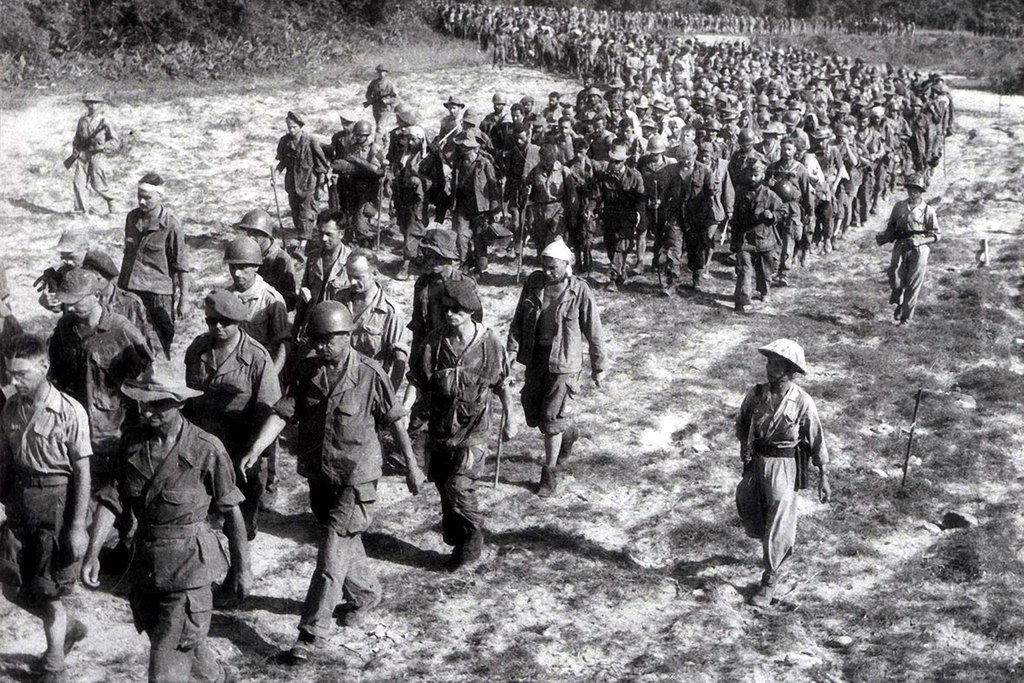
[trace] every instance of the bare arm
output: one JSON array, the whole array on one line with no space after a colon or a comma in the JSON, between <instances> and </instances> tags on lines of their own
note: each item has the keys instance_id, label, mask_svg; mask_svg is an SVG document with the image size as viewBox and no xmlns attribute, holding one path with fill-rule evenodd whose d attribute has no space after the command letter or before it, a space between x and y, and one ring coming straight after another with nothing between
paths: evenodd
<instances>
[{"instance_id":1,"label":"bare arm","mask_svg":"<svg viewBox=\"0 0 1024 683\"><path fill-rule=\"evenodd\" d=\"M88 541L88 535L86 531L86 519L90 498L90 457L77 458L73 463L72 492L70 503L72 507L71 520L66 532L68 546L75 560L83 558L86 552Z\"/></svg>"},{"instance_id":2,"label":"bare arm","mask_svg":"<svg viewBox=\"0 0 1024 683\"><path fill-rule=\"evenodd\" d=\"M409 436L404 425L404 420L396 420L390 424L390 430L405 460L406 466L406 481L409 491L414 495L418 494L424 478L423 474L414 454Z\"/></svg>"},{"instance_id":3,"label":"bare arm","mask_svg":"<svg viewBox=\"0 0 1024 683\"><path fill-rule=\"evenodd\" d=\"M224 512L224 529L228 540L231 559L231 575L233 584L230 588L238 600L242 600L248 595L252 582L249 547L243 518L240 508L236 505Z\"/></svg>"},{"instance_id":4,"label":"bare arm","mask_svg":"<svg viewBox=\"0 0 1024 683\"><path fill-rule=\"evenodd\" d=\"M240 464L240 469L243 475L250 469L264 451L272 445L288 423L283 418L276 414L271 414L261 427L256 439L243 458Z\"/></svg>"},{"instance_id":5,"label":"bare arm","mask_svg":"<svg viewBox=\"0 0 1024 683\"><path fill-rule=\"evenodd\" d=\"M91 588L99 587L99 553L103 546L113 527L115 519L115 513L105 505L98 505L94 518L90 535L88 549L82 566L82 578L84 583Z\"/></svg>"}]
</instances>

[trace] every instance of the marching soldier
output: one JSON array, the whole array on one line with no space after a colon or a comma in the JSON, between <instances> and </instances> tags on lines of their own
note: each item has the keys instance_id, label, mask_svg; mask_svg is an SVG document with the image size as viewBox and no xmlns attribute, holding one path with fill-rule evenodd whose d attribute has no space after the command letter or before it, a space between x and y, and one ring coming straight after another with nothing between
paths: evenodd
<instances>
[{"instance_id":1,"label":"marching soldier","mask_svg":"<svg viewBox=\"0 0 1024 683\"><path fill-rule=\"evenodd\" d=\"M594 179L604 231L604 242L610 265L610 277L607 289L613 292L626 280L625 260L631 241L635 239L641 219L641 215L646 209L646 197L642 178L639 172L625 164L629 152L624 145L616 144L609 153L607 168L596 173Z\"/></svg>"},{"instance_id":2,"label":"marching soldier","mask_svg":"<svg viewBox=\"0 0 1024 683\"><path fill-rule=\"evenodd\" d=\"M169 369L161 368L156 373L123 383L122 392L139 405L140 425L126 430L121 440L115 481L100 492L82 573L85 584L94 588L99 585L99 551L117 517L131 515L137 522L131 571L130 605L137 630L150 638L149 683L172 683L182 681L237 681L237 671L220 663L207 640L213 604L211 584L226 570L222 549L206 519L211 510L221 513L230 549L231 583L224 588L241 600L247 595L252 582L244 523L238 506L245 496L236 488L232 463L220 441L182 417L184 402L201 394L169 375Z\"/></svg>"},{"instance_id":3,"label":"marching soldier","mask_svg":"<svg viewBox=\"0 0 1024 683\"><path fill-rule=\"evenodd\" d=\"M286 117L287 134L279 139L276 155L278 173L285 172L285 187L292 216L293 225L297 233L298 247L302 248L312 236L315 221L320 190L330 168L321 145L311 136L303 130L305 123L301 116L290 110Z\"/></svg>"},{"instance_id":4,"label":"marching soldier","mask_svg":"<svg viewBox=\"0 0 1024 683\"><path fill-rule=\"evenodd\" d=\"M280 373L284 366L290 332L284 300L280 293L265 282L258 272L263 258L260 246L250 238L242 236L229 243L225 250L224 261L228 268L232 282L232 290L239 298L248 311L248 316L240 322L241 329L267 350L272 357L275 370Z\"/></svg>"},{"instance_id":5,"label":"marching soldier","mask_svg":"<svg viewBox=\"0 0 1024 683\"><path fill-rule=\"evenodd\" d=\"M734 299L734 306L737 313L745 314L749 312L752 291L755 285L762 301L769 300L770 280L776 269L780 243L776 227L777 218L783 207L783 201L763 182L766 168L763 161L754 158L747 167L748 181L741 193L737 196L730 250L736 255L736 283Z\"/></svg>"},{"instance_id":6,"label":"marching soldier","mask_svg":"<svg viewBox=\"0 0 1024 683\"><path fill-rule=\"evenodd\" d=\"M457 139L461 152L456 168L453 182L455 199L451 225L458 237L458 248L463 268L475 270L480 273L485 273L488 266L488 229L492 220L500 214L501 199L495 166L491 159L480 152L480 145L475 137L464 134Z\"/></svg>"},{"instance_id":7,"label":"marching soldier","mask_svg":"<svg viewBox=\"0 0 1024 683\"><path fill-rule=\"evenodd\" d=\"M247 212L238 223L233 226L258 244L262 255L262 261L256 273L271 287L281 294L289 312L294 311L298 290L294 261L280 246L274 238L271 216L262 208L256 208Z\"/></svg>"}]
</instances>

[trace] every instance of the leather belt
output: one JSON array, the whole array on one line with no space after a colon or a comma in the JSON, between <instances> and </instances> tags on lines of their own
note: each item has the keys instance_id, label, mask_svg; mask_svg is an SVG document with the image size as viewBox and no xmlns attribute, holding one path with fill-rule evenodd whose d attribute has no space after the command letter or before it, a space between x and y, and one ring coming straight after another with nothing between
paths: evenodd
<instances>
[{"instance_id":1,"label":"leather belt","mask_svg":"<svg viewBox=\"0 0 1024 683\"><path fill-rule=\"evenodd\" d=\"M767 445L762 446L754 445L753 452L755 456L771 458L791 458L796 456L796 447L782 447Z\"/></svg>"}]
</instances>

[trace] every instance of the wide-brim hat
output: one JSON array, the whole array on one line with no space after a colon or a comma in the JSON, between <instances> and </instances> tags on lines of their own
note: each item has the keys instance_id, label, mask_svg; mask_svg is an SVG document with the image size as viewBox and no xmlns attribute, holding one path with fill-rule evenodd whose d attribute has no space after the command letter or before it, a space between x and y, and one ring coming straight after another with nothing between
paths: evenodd
<instances>
[{"instance_id":1,"label":"wide-brim hat","mask_svg":"<svg viewBox=\"0 0 1024 683\"><path fill-rule=\"evenodd\" d=\"M915 188L922 192L926 191L928 187L928 183L921 174L916 173L907 176L904 180L903 185L906 188Z\"/></svg>"},{"instance_id":2,"label":"wide-brim hat","mask_svg":"<svg viewBox=\"0 0 1024 683\"><path fill-rule=\"evenodd\" d=\"M94 93L87 93L80 99L84 103L100 103L105 102L105 98L101 95Z\"/></svg>"},{"instance_id":3,"label":"wide-brim hat","mask_svg":"<svg viewBox=\"0 0 1024 683\"><path fill-rule=\"evenodd\" d=\"M201 396L203 392L188 387L184 380L172 374L169 366L155 364L151 370L140 377L126 380L121 386L121 392L127 397L136 401L147 403L154 403L164 401L172 401L178 403L183 403L189 399Z\"/></svg>"},{"instance_id":4,"label":"wide-brim hat","mask_svg":"<svg viewBox=\"0 0 1024 683\"><path fill-rule=\"evenodd\" d=\"M428 250L433 252L446 259L455 261L460 259L457 248L457 236L453 230L445 228L434 228L426 231L421 240L420 246L421 250Z\"/></svg>"},{"instance_id":5,"label":"wide-brim hat","mask_svg":"<svg viewBox=\"0 0 1024 683\"><path fill-rule=\"evenodd\" d=\"M93 272L80 268L73 268L65 273L54 295L61 304L73 304L77 303L89 295L97 293L99 286L99 281Z\"/></svg>"}]
</instances>

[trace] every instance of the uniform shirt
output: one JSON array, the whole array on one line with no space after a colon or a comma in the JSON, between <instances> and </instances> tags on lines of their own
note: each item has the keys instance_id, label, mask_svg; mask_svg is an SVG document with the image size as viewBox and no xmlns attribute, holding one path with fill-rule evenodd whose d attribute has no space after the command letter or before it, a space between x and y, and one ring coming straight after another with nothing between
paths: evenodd
<instances>
[{"instance_id":1,"label":"uniform shirt","mask_svg":"<svg viewBox=\"0 0 1024 683\"><path fill-rule=\"evenodd\" d=\"M140 524L135 536L135 555L132 564L132 590L144 592L171 592L206 586L223 576L227 562L220 544L206 521L210 510L225 512L244 500L244 496L236 486L233 465L220 440L182 418L180 430L162 446L149 427L136 427L126 430L121 442L115 470L115 481L97 494L97 501L119 516L130 512Z\"/></svg>"},{"instance_id":2,"label":"uniform shirt","mask_svg":"<svg viewBox=\"0 0 1024 683\"><path fill-rule=\"evenodd\" d=\"M34 406L18 393L9 398L0 413L0 472L26 476L35 475L73 475L73 461L91 456L93 452L89 436L89 421L85 409L70 396L61 392L51 385L41 405Z\"/></svg>"},{"instance_id":3,"label":"uniform shirt","mask_svg":"<svg viewBox=\"0 0 1024 683\"><path fill-rule=\"evenodd\" d=\"M814 402L808 394L794 383L790 382L780 397L773 399L768 383L757 384L747 394L741 406L736 425L736 433L741 443L741 450L744 455L752 455L760 447L790 448L802 443L809 448L812 461L817 467L829 462L828 451L824 441L824 434Z\"/></svg>"},{"instance_id":4,"label":"uniform shirt","mask_svg":"<svg viewBox=\"0 0 1024 683\"><path fill-rule=\"evenodd\" d=\"M145 215L139 207L128 213L125 226L125 245L118 286L126 290L170 296L173 292L173 276L189 270L184 232L178 221L165 206L160 206L153 217Z\"/></svg>"},{"instance_id":5,"label":"uniform shirt","mask_svg":"<svg viewBox=\"0 0 1024 683\"><path fill-rule=\"evenodd\" d=\"M318 178L328 172L329 166L324 151L318 142L304 131L300 131L295 137L284 135L279 140L276 157L279 170L285 170L285 188L289 195L294 195L301 198L312 195L316 189Z\"/></svg>"},{"instance_id":6,"label":"uniform shirt","mask_svg":"<svg viewBox=\"0 0 1024 683\"><path fill-rule=\"evenodd\" d=\"M383 288L377 284L376 291L371 294L364 309L357 311L359 305L351 289L341 290L335 300L345 304L352 314L355 327L352 331L350 339L352 348L366 356L375 360L387 369L391 368L399 351L409 352L404 339L404 330L400 321L404 319L397 307L385 294Z\"/></svg>"},{"instance_id":7,"label":"uniform shirt","mask_svg":"<svg viewBox=\"0 0 1024 683\"><path fill-rule=\"evenodd\" d=\"M555 319L557 326L552 341L552 347L546 371L557 374L575 374L581 372L583 357L583 337L587 340L592 371L604 371L607 362L604 337L599 314L592 290L584 279L570 275L568 285L555 304ZM543 304L543 292L548 281L543 271L536 271L528 277L523 289L508 334L507 349L523 366L532 363L534 350L537 340L537 327Z\"/></svg>"},{"instance_id":8,"label":"uniform shirt","mask_svg":"<svg viewBox=\"0 0 1024 683\"><path fill-rule=\"evenodd\" d=\"M59 320L49 343L50 379L54 386L72 396L88 409L91 428L93 449L97 452L112 452L117 446L131 402L121 393L120 388L125 380L137 377L151 366L153 358L148 341L126 318L105 308L95 329L82 329L73 315L67 313Z\"/></svg>"},{"instance_id":9,"label":"uniform shirt","mask_svg":"<svg viewBox=\"0 0 1024 683\"><path fill-rule=\"evenodd\" d=\"M311 308L321 302L335 298L339 292L349 285L345 263L352 250L348 245L341 242L336 253L322 252L319 246L309 249L307 253L307 263L301 285L310 291L310 302L302 304L298 304L294 324L294 332L300 332L304 324L306 315Z\"/></svg>"},{"instance_id":10,"label":"uniform shirt","mask_svg":"<svg viewBox=\"0 0 1024 683\"><path fill-rule=\"evenodd\" d=\"M73 150L79 153L94 154L104 152L108 140L117 139L106 120L101 116L94 119L84 115L78 121L73 142Z\"/></svg>"},{"instance_id":11,"label":"uniform shirt","mask_svg":"<svg viewBox=\"0 0 1024 683\"><path fill-rule=\"evenodd\" d=\"M290 335L286 306L282 295L268 284L257 274L253 284L248 290L236 292L249 311L249 319L240 325L241 329L273 354Z\"/></svg>"},{"instance_id":12,"label":"uniform shirt","mask_svg":"<svg viewBox=\"0 0 1024 683\"><path fill-rule=\"evenodd\" d=\"M685 231L689 231L707 223L706 217L712 213L709 208L715 189L713 174L708 166L699 162L694 162L690 171L684 171L682 166L677 166L664 190L664 203L660 219L673 226L678 226Z\"/></svg>"},{"instance_id":13,"label":"uniform shirt","mask_svg":"<svg viewBox=\"0 0 1024 683\"><path fill-rule=\"evenodd\" d=\"M392 83L383 76L379 76L371 80L367 88L364 99L371 103L374 109L384 111L390 110L393 106L397 98L397 93Z\"/></svg>"},{"instance_id":14,"label":"uniform shirt","mask_svg":"<svg viewBox=\"0 0 1024 683\"><path fill-rule=\"evenodd\" d=\"M396 399L390 381L378 363L355 352L349 352L347 358L336 365L313 355L299 362L284 395L275 407L275 412L284 419L298 424L294 449L298 462L297 471L301 476L341 486L354 486L375 481L381 477L381 452L376 427L389 425L404 417L404 410Z\"/></svg>"},{"instance_id":15,"label":"uniform shirt","mask_svg":"<svg viewBox=\"0 0 1024 683\"><path fill-rule=\"evenodd\" d=\"M755 187L747 187L737 198L731 244L732 250L756 251L761 252L774 250L778 245L778 236L774 226L784 205L781 199L769 188L763 184Z\"/></svg>"},{"instance_id":16,"label":"uniform shirt","mask_svg":"<svg viewBox=\"0 0 1024 683\"><path fill-rule=\"evenodd\" d=\"M524 191L528 193L529 201L535 205L559 204L570 207L572 203L573 183L572 179L560 162L555 161L551 168L547 169L540 165L535 166L527 175L524 182Z\"/></svg>"},{"instance_id":17,"label":"uniform shirt","mask_svg":"<svg viewBox=\"0 0 1024 683\"><path fill-rule=\"evenodd\" d=\"M443 304L445 281L471 281L478 295L480 295L474 279L453 267L451 277L447 278L431 273L420 275L414 284L412 317L406 327L411 331L413 349L424 340L428 333L446 322L445 310ZM472 317L477 322L482 322L483 311L474 311Z\"/></svg>"},{"instance_id":18,"label":"uniform shirt","mask_svg":"<svg viewBox=\"0 0 1024 683\"><path fill-rule=\"evenodd\" d=\"M645 190L641 173L623 164L616 171L606 170L595 174L594 181L602 203L606 219L621 219L625 216L627 220L632 220L634 215L639 216L645 208Z\"/></svg>"},{"instance_id":19,"label":"uniform shirt","mask_svg":"<svg viewBox=\"0 0 1024 683\"><path fill-rule=\"evenodd\" d=\"M149 320L145 307L140 298L135 294L112 285L106 295L100 295L100 302L103 307L126 318L147 340L151 349L162 348L154 327Z\"/></svg>"},{"instance_id":20,"label":"uniform shirt","mask_svg":"<svg viewBox=\"0 0 1024 683\"><path fill-rule=\"evenodd\" d=\"M267 284L274 288L282 295L288 311L294 310L298 289L298 285L293 262L290 256L276 243L272 243L269 249L263 256L263 262L259 267L257 272Z\"/></svg>"},{"instance_id":21,"label":"uniform shirt","mask_svg":"<svg viewBox=\"0 0 1024 683\"><path fill-rule=\"evenodd\" d=\"M236 347L218 366L213 357L213 339L208 333L198 336L187 349L185 359L185 376L188 387L204 392L202 396L189 399L184 414L198 426L219 438L230 454L239 456L255 437L255 426L261 424L270 414L281 395L280 384L268 351L242 330Z\"/></svg>"},{"instance_id":22,"label":"uniform shirt","mask_svg":"<svg viewBox=\"0 0 1024 683\"><path fill-rule=\"evenodd\" d=\"M497 334L476 322L473 336L465 349L456 353L452 347L450 336L452 328L445 325L431 332L410 362L409 380L424 396L429 412L429 434L449 448L465 448L486 443L491 427L491 395L501 390L509 375L508 356Z\"/></svg>"},{"instance_id":23,"label":"uniform shirt","mask_svg":"<svg viewBox=\"0 0 1024 683\"><path fill-rule=\"evenodd\" d=\"M901 240L911 238L915 235L938 235L939 231L935 210L923 200L913 207L909 206L909 200L903 199L895 203L888 220L885 232L889 234L894 240Z\"/></svg>"}]
</instances>

